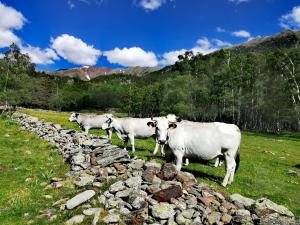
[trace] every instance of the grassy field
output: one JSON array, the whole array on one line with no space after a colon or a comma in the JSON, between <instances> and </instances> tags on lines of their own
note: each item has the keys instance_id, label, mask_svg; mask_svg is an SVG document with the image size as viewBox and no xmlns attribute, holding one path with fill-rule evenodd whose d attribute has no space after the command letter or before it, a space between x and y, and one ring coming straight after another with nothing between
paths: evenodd
<instances>
[{"instance_id":1,"label":"grassy field","mask_svg":"<svg viewBox=\"0 0 300 225\"><path fill-rule=\"evenodd\" d=\"M263 197L267 197L275 202L286 206L291 209L298 218L300 217L300 190L299 186L300 182L300 176L287 174L288 170L292 170L300 172L300 134L268 135L260 134L249 132L243 132L241 150L241 163L234 182L231 186L224 188L219 185L225 173L224 166L219 168L213 168L210 163L205 165L193 162L182 170L192 172L200 182L208 183L220 190L232 193L238 193L255 199ZM45 169L34 168L37 173L35 176L40 177L41 181L45 179L41 174L47 171L47 162L43 161L44 154L53 154L53 147L42 142L34 139L34 136L27 133L18 131L14 137L15 141L11 145L15 151L19 145L21 153L26 155L26 161L22 157L14 158L14 163L4 158L0 157L0 168L13 167L11 170L12 175L2 177L3 172L0 174L1 184L3 181L7 184L0 186L0 209L6 204L11 197L9 193L18 193L19 189L16 184L23 185L26 177L34 176L32 171L26 175L14 170L17 165L35 159L35 161L41 163ZM69 113L48 112L33 110L20 110L23 112L51 122L59 123L68 128L79 129L77 124L68 122ZM145 140L136 140L137 155L145 159L154 158L162 162L164 159L159 156L153 157L151 153L154 147L154 139L149 139ZM27 208L1 212L0 217L7 218L14 215L21 215L30 209L33 213L45 205L37 205ZM56 165L56 167L51 167L51 175L56 176L64 173L66 169L60 160L58 156L53 157L52 165ZM30 136L35 141L30 141L30 145L24 145L29 149L44 149L35 153L40 156L31 155L27 156L21 143L25 140L24 136ZM12 150L9 146L1 144L1 152L9 154ZM122 142L114 135L112 143L122 146ZM4 133L9 133L9 129L16 130L15 126L12 128L5 128L6 132L1 131L0 138L3 138ZM90 130L94 134L104 134L105 132L98 130ZM43 203L43 192L41 188L41 193L39 198ZM27 201L30 202L32 195L27 195ZM12 154L11 157L16 157L16 154Z\"/></svg>"},{"instance_id":2,"label":"grassy field","mask_svg":"<svg viewBox=\"0 0 300 225\"><path fill-rule=\"evenodd\" d=\"M12 120L0 117L0 197L0 225L21 224L27 224L27 222L32 220L32 224L61 224L61 221L65 221L70 216L66 213L61 215L50 223L48 218L38 218L41 214L41 210L52 208L52 204L63 197L74 195L74 190L66 188L45 190L44 187L49 182L52 177L58 177L62 176L69 170L68 165L64 163L61 156L57 154L56 147L38 139L34 134L21 130L18 125L14 124ZM49 200L49 194L52 198Z\"/></svg>"}]
</instances>

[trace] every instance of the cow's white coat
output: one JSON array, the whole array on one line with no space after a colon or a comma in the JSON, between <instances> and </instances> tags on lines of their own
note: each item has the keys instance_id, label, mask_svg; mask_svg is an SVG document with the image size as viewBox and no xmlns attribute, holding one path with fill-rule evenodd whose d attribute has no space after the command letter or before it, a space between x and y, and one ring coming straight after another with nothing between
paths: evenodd
<instances>
[{"instance_id":1,"label":"cow's white coat","mask_svg":"<svg viewBox=\"0 0 300 225\"><path fill-rule=\"evenodd\" d=\"M183 157L198 157L204 160L211 160L219 156L224 155L226 164L226 174L222 183L223 187L233 182L236 165L235 157L239 154L239 149L241 138L241 134L239 129L236 125L216 122L210 123L201 123L186 121L176 122L168 117L153 119L153 124L156 128L157 137L158 141L167 141L169 147L170 147L176 158L176 166L178 170L181 170Z\"/></svg>"},{"instance_id":2,"label":"cow's white coat","mask_svg":"<svg viewBox=\"0 0 300 225\"><path fill-rule=\"evenodd\" d=\"M96 115L84 115L76 113L72 113L69 119L70 122L76 122L78 123L80 128L87 134L88 134L89 130L97 128L102 129L103 122L104 124L109 116L110 118L111 116L111 114ZM112 130L110 129L104 129L107 131L108 139L111 140L112 132Z\"/></svg>"}]
</instances>

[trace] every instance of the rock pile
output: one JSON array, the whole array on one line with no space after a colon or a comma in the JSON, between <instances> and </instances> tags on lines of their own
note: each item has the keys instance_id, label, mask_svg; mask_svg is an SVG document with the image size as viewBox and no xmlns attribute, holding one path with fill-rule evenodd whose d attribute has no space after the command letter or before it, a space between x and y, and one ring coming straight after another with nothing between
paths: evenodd
<instances>
[{"instance_id":1,"label":"rock pile","mask_svg":"<svg viewBox=\"0 0 300 225\"><path fill-rule=\"evenodd\" d=\"M53 207L58 207L62 210L75 210L83 213L69 219L65 224L81 224L86 217L91 217L94 225L102 222L106 224L180 224L219 224L300 224L295 221L293 213L284 207L264 198L257 200L249 199L238 194L230 195L216 190L208 185L199 183L191 173L183 172L177 172L174 166L168 163L162 165L154 160L146 161L136 158L130 159L126 151L116 146L110 145L106 139L61 128L59 125L45 122L24 114L16 113L16 118L24 129L34 132L43 139L55 143L59 152L63 155L64 159L70 163L72 171L65 175L69 178L72 177L73 183L78 189L80 193L69 199L62 199L55 203ZM50 184L58 188L63 184L63 180L57 178L52 180Z\"/></svg>"}]
</instances>

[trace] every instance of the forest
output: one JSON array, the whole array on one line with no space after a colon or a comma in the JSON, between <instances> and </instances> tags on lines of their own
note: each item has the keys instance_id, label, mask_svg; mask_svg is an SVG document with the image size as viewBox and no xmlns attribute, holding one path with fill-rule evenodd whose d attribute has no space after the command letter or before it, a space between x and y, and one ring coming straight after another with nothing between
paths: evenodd
<instances>
[{"instance_id":1,"label":"forest","mask_svg":"<svg viewBox=\"0 0 300 225\"><path fill-rule=\"evenodd\" d=\"M0 105L7 105L63 111L78 111L86 109L91 110L123 112L135 117L148 117L173 113L187 119L195 121L220 121L238 124L239 128L274 133L279 133L283 131L300 131L300 52L298 46L265 51L249 52L238 52L227 48L208 55L194 55L191 51L179 56L175 64L141 77L117 74L108 76L100 76L90 81L84 81L73 78L50 76L35 69L35 65L31 63L29 57L21 53L17 45L13 44L0 61Z\"/></svg>"}]
</instances>

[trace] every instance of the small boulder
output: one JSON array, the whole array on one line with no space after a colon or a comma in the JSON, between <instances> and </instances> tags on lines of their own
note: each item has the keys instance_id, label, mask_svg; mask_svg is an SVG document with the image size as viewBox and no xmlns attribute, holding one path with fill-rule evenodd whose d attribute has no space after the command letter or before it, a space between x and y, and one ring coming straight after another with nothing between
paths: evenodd
<instances>
[{"instance_id":1,"label":"small boulder","mask_svg":"<svg viewBox=\"0 0 300 225\"><path fill-rule=\"evenodd\" d=\"M113 193L124 190L126 188L123 181L119 181L115 183L110 186L109 189L110 192Z\"/></svg>"},{"instance_id":2,"label":"small boulder","mask_svg":"<svg viewBox=\"0 0 300 225\"><path fill-rule=\"evenodd\" d=\"M257 215L259 216L261 215L262 217L265 213L264 212L268 211L271 213L267 213L265 214L270 214L273 212L275 212L281 215L285 216L294 217L294 214L289 210L285 207L281 205L278 205L270 200L265 198L264 198L257 200L255 203L254 209Z\"/></svg>"},{"instance_id":3,"label":"small boulder","mask_svg":"<svg viewBox=\"0 0 300 225\"><path fill-rule=\"evenodd\" d=\"M237 202L241 204L245 207L247 208L254 204L255 202L255 200L245 197L239 194L233 194L230 196L230 200L233 202Z\"/></svg>"},{"instance_id":4,"label":"small boulder","mask_svg":"<svg viewBox=\"0 0 300 225\"><path fill-rule=\"evenodd\" d=\"M66 208L68 209L72 209L85 202L92 198L95 194L96 194L94 190L87 190L77 195L66 202Z\"/></svg>"},{"instance_id":5,"label":"small boulder","mask_svg":"<svg viewBox=\"0 0 300 225\"><path fill-rule=\"evenodd\" d=\"M174 206L170 204L164 202L160 202L162 203L157 204L152 207L152 213L153 217L160 219L167 219L174 216L175 215Z\"/></svg>"},{"instance_id":6,"label":"small boulder","mask_svg":"<svg viewBox=\"0 0 300 225\"><path fill-rule=\"evenodd\" d=\"M175 199L181 196L183 192L182 191L181 187L177 185L173 185L168 188L161 190L155 193L154 192L153 199L154 199L160 202L168 202L172 199L170 198L175 198Z\"/></svg>"},{"instance_id":7,"label":"small boulder","mask_svg":"<svg viewBox=\"0 0 300 225\"><path fill-rule=\"evenodd\" d=\"M141 185L142 181L142 180L141 176L134 176L136 177L131 177L126 180L125 182L128 187L133 188L137 188Z\"/></svg>"},{"instance_id":8,"label":"small boulder","mask_svg":"<svg viewBox=\"0 0 300 225\"><path fill-rule=\"evenodd\" d=\"M65 225L70 225L79 224L83 222L85 216L83 215L78 215L74 216L67 221L66 220Z\"/></svg>"},{"instance_id":9,"label":"small boulder","mask_svg":"<svg viewBox=\"0 0 300 225\"><path fill-rule=\"evenodd\" d=\"M165 163L167 164L164 164L161 170L161 171L156 175L160 178L164 180L170 180L174 178L177 174L177 171L175 166L174 165L170 163Z\"/></svg>"}]
</instances>

